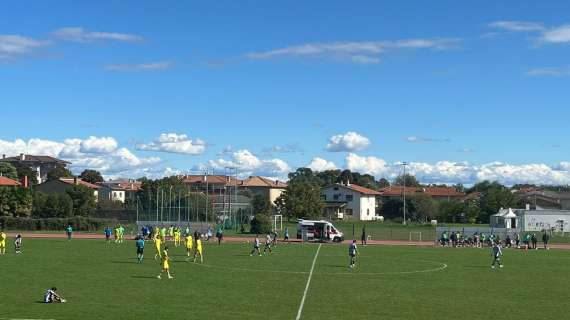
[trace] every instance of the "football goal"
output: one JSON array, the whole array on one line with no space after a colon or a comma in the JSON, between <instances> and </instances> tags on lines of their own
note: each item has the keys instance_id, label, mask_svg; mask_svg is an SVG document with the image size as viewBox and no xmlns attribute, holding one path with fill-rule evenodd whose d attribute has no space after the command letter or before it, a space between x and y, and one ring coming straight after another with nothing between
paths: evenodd
<instances>
[{"instance_id":1,"label":"football goal","mask_svg":"<svg viewBox=\"0 0 570 320\"><path fill-rule=\"evenodd\" d=\"M281 231L283 226L282 215L273 215L273 219L272 224L273 230L277 231Z\"/></svg>"},{"instance_id":2,"label":"football goal","mask_svg":"<svg viewBox=\"0 0 570 320\"><path fill-rule=\"evenodd\" d=\"M422 233L420 232L410 232L409 237L409 242L416 241L422 242Z\"/></svg>"}]
</instances>

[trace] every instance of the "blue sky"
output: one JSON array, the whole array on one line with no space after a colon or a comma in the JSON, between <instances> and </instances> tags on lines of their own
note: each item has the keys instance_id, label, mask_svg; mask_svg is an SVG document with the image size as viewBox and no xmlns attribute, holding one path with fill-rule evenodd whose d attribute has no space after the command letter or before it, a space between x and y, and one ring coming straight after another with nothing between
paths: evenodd
<instances>
[{"instance_id":1,"label":"blue sky","mask_svg":"<svg viewBox=\"0 0 570 320\"><path fill-rule=\"evenodd\" d=\"M570 96L570 20L558 13L570 10L567 1L549 1L548 6L535 1L503 2L442 1L420 4L416 1L361 1L357 4L341 1L313 1L306 3L287 1L219 1L215 2L171 1L168 6L152 1L101 1L97 2L59 1L12 1L0 3L0 103L3 119L0 134L0 152L10 155L21 152L49 154L70 160L76 173L89 166L101 170L107 177L175 174L211 168L223 173L225 166L238 166L242 175L256 174L283 179L288 171L307 164L318 171L335 166L392 178L399 173L398 161L410 161L410 169L425 182L461 183L470 184L487 178L510 184L520 182L570 184L570 164L567 128L570 110L567 106Z\"/></svg>"}]
</instances>

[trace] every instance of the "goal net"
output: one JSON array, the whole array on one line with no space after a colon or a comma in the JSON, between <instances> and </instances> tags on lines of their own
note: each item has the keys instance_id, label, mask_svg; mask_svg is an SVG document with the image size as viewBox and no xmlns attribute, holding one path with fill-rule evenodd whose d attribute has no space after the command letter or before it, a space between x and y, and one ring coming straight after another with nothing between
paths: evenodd
<instances>
[{"instance_id":1,"label":"goal net","mask_svg":"<svg viewBox=\"0 0 570 320\"><path fill-rule=\"evenodd\" d=\"M421 242L422 240L422 233L420 232L410 232L409 237L409 242L417 241Z\"/></svg>"},{"instance_id":2,"label":"goal net","mask_svg":"<svg viewBox=\"0 0 570 320\"><path fill-rule=\"evenodd\" d=\"M273 215L273 225L272 223L273 230L280 231L283 229L282 215Z\"/></svg>"}]
</instances>

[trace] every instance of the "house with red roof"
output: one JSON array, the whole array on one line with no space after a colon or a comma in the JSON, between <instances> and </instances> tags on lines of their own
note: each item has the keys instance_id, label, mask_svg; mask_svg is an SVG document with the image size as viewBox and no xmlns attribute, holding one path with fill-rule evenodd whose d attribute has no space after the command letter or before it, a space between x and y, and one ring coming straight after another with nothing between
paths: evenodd
<instances>
[{"instance_id":1,"label":"house with red roof","mask_svg":"<svg viewBox=\"0 0 570 320\"><path fill-rule=\"evenodd\" d=\"M0 188L17 188L21 186L21 183L15 180L0 175Z\"/></svg>"},{"instance_id":2,"label":"house with red roof","mask_svg":"<svg viewBox=\"0 0 570 320\"><path fill-rule=\"evenodd\" d=\"M75 185L81 185L86 187L92 190L96 201L98 201L99 195L100 186L84 181L76 176L72 178L62 178L55 180L49 180L45 182L34 187L35 190L46 194L58 194L65 193L69 190Z\"/></svg>"},{"instance_id":3,"label":"house with red roof","mask_svg":"<svg viewBox=\"0 0 570 320\"><path fill-rule=\"evenodd\" d=\"M347 182L346 184L335 184L322 188L321 193L321 197L325 204L325 215L329 217L333 217L344 219L355 219L363 221L376 220L376 211L379 206L379 200L380 192Z\"/></svg>"},{"instance_id":4,"label":"house with red roof","mask_svg":"<svg viewBox=\"0 0 570 320\"><path fill-rule=\"evenodd\" d=\"M465 196L465 193L459 192L453 187L405 187L405 193L406 197L413 197L414 195L423 194L430 196L433 200L448 201L462 201ZM380 197L383 202L390 200L402 200L404 193L404 186L391 186L380 190Z\"/></svg>"}]
</instances>

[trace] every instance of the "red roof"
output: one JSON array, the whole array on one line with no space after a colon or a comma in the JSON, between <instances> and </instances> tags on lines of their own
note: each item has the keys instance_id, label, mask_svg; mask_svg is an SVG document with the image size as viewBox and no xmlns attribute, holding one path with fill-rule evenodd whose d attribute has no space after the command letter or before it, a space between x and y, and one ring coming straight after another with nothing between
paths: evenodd
<instances>
[{"instance_id":1,"label":"red roof","mask_svg":"<svg viewBox=\"0 0 570 320\"><path fill-rule=\"evenodd\" d=\"M372 195L381 195L381 193L375 190L364 187L358 185L352 184L347 185L343 184L336 184L328 187L341 187L349 189L361 193L359 194Z\"/></svg>"},{"instance_id":2,"label":"red roof","mask_svg":"<svg viewBox=\"0 0 570 320\"><path fill-rule=\"evenodd\" d=\"M182 177L182 182L188 184L224 184L222 185L229 184L233 185L236 181L238 184L242 182L230 176L220 175L188 175Z\"/></svg>"},{"instance_id":3,"label":"red roof","mask_svg":"<svg viewBox=\"0 0 570 320\"><path fill-rule=\"evenodd\" d=\"M21 184L21 183L15 180L2 176L0 176L0 186L20 186Z\"/></svg>"},{"instance_id":4,"label":"red roof","mask_svg":"<svg viewBox=\"0 0 570 320\"><path fill-rule=\"evenodd\" d=\"M246 187L259 187L280 188L286 188L287 184L280 181L276 181L259 176L252 176L247 179L243 180L240 185Z\"/></svg>"},{"instance_id":5,"label":"red roof","mask_svg":"<svg viewBox=\"0 0 570 320\"><path fill-rule=\"evenodd\" d=\"M424 187L426 188L418 187L406 187L406 195L411 195L419 193L423 193L428 195L432 197L436 196L439 197L461 197L465 196L465 193L459 192L451 187ZM401 196L403 193L404 186L392 186L382 189L380 193L383 196Z\"/></svg>"},{"instance_id":6,"label":"red roof","mask_svg":"<svg viewBox=\"0 0 570 320\"><path fill-rule=\"evenodd\" d=\"M77 178L77 183L78 185L82 185L92 189L98 189L101 188L97 185L84 181L81 179ZM60 178L59 180L67 184L71 184L71 185L75 184L75 178Z\"/></svg>"}]
</instances>

